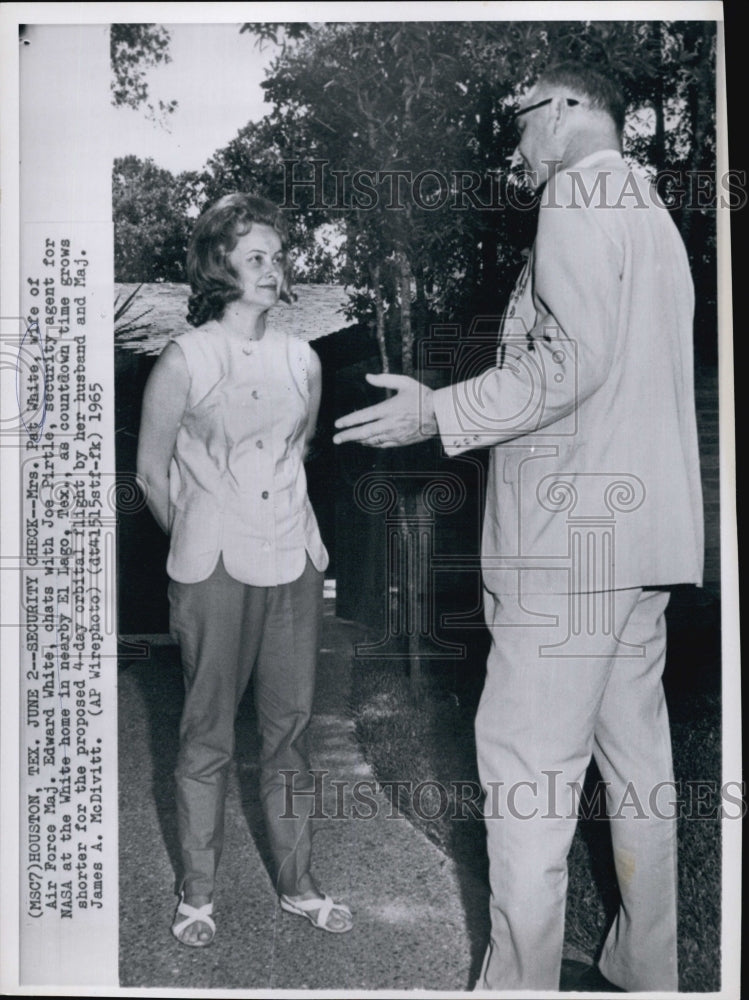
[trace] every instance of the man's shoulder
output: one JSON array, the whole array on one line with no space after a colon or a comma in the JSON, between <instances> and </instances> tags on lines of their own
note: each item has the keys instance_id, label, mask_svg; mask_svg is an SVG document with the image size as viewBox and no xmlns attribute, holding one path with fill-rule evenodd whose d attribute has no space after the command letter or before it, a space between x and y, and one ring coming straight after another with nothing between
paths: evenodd
<instances>
[{"instance_id":1,"label":"man's shoulder","mask_svg":"<svg viewBox=\"0 0 749 1000\"><path fill-rule=\"evenodd\" d=\"M541 209L569 208L586 209L642 209L658 207L656 193L649 179L641 168L629 165L618 153L599 157L591 162L586 160L559 170L551 177L544 191L541 201Z\"/></svg>"}]
</instances>

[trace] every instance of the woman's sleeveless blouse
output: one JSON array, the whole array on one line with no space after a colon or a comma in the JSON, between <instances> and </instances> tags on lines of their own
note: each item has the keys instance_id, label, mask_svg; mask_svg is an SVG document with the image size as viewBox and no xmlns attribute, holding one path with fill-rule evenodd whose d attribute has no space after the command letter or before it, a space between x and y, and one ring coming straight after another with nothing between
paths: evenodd
<instances>
[{"instance_id":1,"label":"woman's sleeveless blouse","mask_svg":"<svg viewBox=\"0 0 749 1000\"><path fill-rule=\"evenodd\" d=\"M324 571L328 558L308 496L303 457L309 408L309 378L310 346L304 341L267 329L262 339L243 343L228 336L213 320L174 339L184 355L191 380L187 404L180 426L170 469L170 550L166 569L172 580L193 584L211 576L221 554L227 572L238 581L257 586L274 586L295 580L303 573L307 553L317 570Z\"/></svg>"}]
</instances>

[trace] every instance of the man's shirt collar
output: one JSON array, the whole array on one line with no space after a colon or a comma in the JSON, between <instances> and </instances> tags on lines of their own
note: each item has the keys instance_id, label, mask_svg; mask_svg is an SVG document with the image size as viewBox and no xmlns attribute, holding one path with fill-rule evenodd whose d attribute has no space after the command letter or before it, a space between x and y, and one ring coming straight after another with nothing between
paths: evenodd
<instances>
[{"instance_id":1,"label":"man's shirt collar","mask_svg":"<svg viewBox=\"0 0 749 1000\"><path fill-rule=\"evenodd\" d=\"M600 161L608 160L612 158L623 159L621 152L617 149L611 148L597 151L577 161L568 167L562 168L566 171L584 169L595 165Z\"/></svg>"}]
</instances>

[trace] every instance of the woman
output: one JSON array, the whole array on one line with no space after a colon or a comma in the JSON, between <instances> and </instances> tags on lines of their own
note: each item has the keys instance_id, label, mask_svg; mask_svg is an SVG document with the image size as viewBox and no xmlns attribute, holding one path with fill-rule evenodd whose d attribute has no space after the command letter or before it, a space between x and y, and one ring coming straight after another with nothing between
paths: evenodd
<instances>
[{"instance_id":1,"label":"woman","mask_svg":"<svg viewBox=\"0 0 749 1000\"><path fill-rule=\"evenodd\" d=\"M152 514L170 537L168 563L171 631L179 641L185 681L185 698L176 771L178 825L183 867L182 889L171 931L183 945L202 947L214 940L213 891L222 845L226 782L234 748L234 724L239 703L252 673L261 743L260 793L276 868L276 884L283 910L306 917L316 926L338 934L352 929L350 909L319 893L310 876L311 833L308 818L310 796L294 795L294 815L286 812L284 772L292 772L295 791L311 787L305 743L311 711L321 615L323 573L328 560L307 494L303 460L315 427L321 389L320 361L306 342L266 329L266 313L281 299L291 301L285 232L280 211L266 200L232 193L209 207L196 224L186 261L192 291L187 318L195 328L171 342L157 361L145 390L137 464Z\"/></svg>"}]
</instances>

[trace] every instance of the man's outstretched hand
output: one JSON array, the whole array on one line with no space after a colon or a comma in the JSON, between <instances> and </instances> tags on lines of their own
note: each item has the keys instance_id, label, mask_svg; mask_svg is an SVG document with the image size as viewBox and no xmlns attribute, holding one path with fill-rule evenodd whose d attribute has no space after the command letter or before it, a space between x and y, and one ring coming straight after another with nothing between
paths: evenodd
<instances>
[{"instance_id":1,"label":"man's outstretched hand","mask_svg":"<svg viewBox=\"0 0 749 1000\"><path fill-rule=\"evenodd\" d=\"M438 433L432 397L432 390L413 379L404 375L366 374L366 380L376 387L397 390L395 395L379 403L343 416L334 424L339 431L332 439L335 444L356 441L366 445L385 448L418 443Z\"/></svg>"}]
</instances>

